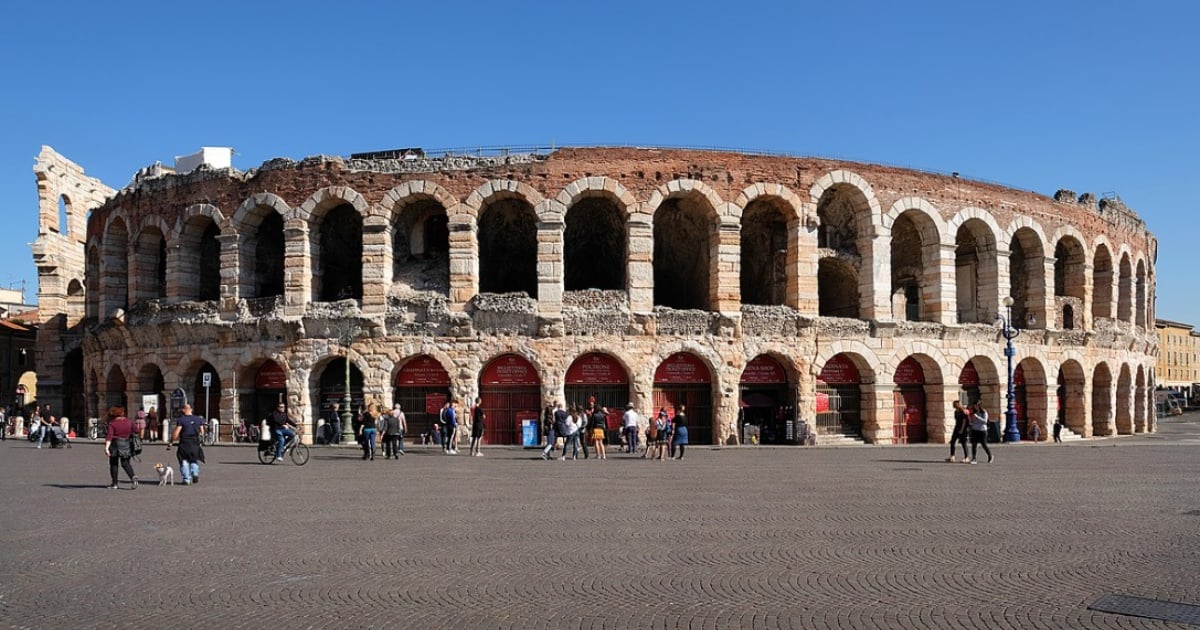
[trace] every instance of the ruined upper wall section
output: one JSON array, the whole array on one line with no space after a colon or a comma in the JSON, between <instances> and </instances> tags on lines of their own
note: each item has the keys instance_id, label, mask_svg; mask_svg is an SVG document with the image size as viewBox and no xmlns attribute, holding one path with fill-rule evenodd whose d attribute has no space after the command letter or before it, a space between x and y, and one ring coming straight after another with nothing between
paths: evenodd
<instances>
[{"instance_id":1,"label":"ruined upper wall section","mask_svg":"<svg viewBox=\"0 0 1200 630\"><path fill-rule=\"evenodd\" d=\"M37 179L39 202L39 235L53 233L68 236L77 243L85 242L85 227L88 212L102 205L115 194L114 190L99 180L86 175L83 168L58 153L51 147L43 145L33 169ZM66 225L61 225L59 207L60 198L65 205Z\"/></svg>"}]
</instances>

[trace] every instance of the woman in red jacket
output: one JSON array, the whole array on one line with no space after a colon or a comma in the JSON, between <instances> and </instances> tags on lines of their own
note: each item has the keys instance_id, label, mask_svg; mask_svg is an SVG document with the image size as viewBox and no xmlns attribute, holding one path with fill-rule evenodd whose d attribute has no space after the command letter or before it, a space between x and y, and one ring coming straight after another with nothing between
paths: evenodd
<instances>
[{"instance_id":1,"label":"woman in red jacket","mask_svg":"<svg viewBox=\"0 0 1200 630\"><path fill-rule=\"evenodd\" d=\"M109 489L118 489L118 462L129 476L132 489L138 488L138 479L135 474L130 461L132 454L130 446L130 438L133 432L133 424L125 415L125 409L119 406L109 407L105 447L105 453L109 458L109 463L111 482Z\"/></svg>"}]
</instances>

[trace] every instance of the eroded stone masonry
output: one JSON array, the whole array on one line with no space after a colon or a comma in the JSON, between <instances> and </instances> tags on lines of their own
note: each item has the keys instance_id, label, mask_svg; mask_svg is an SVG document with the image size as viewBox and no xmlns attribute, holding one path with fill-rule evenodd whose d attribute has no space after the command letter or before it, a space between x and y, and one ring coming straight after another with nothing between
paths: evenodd
<instances>
[{"instance_id":1,"label":"eroded stone masonry","mask_svg":"<svg viewBox=\"0 0 1200 630\"><path fill-rule=\"evenodd\" d=\"M520 424L557 400L622 408L630 401L644 414L686 403L694 442L729 443L747 436L766 442L792 442L800 420L821 434L884 444L948 440L952 399L980 400L1001 417L1008 377L996 316L1008 314L1021 333L1015 341L1016 406L1023 438L1061 417L1073 432L1086 436L1153 431L1155 240L1139 217L1118 200L1059 191L1053 198L960 178L861 163L684 150L581 148L492 157L404 155L275 159L249 171L201 168L183 175L147 168L116 193L46 146L38 158L39 236L34 248L39 274L41 396L75 418L96 417L112 403L138 407L149 393L164 410L177 387L226 426L237 418L259 419L280 399L312 429L350 384L353 401L401 402L416 433L426 429L442 399L483 397L490 443L521 443ZM59 225L61 200L69 228Z\"/></svg>"}]
</instances>

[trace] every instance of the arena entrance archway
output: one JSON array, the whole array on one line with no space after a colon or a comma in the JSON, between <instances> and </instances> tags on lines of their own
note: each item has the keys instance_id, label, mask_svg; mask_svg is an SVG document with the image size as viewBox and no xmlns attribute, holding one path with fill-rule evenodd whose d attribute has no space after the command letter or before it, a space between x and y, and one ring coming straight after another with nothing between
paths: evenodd
<instances>
[{"instance_id":1,"label":"arena entrance archway","mask_svg":"<svg viewBox=\"0 0 1200 630\"><path fill-rule=\"evenodd\" d=\"M196 371L191 394L189 398L194 414L203 417L207 423L212 418L220 419L221 379L216 369L207 362L202 362ZM206 373L211 375L210 384L206 389L203 378Z\"/></svg>"},{"instance_id":2,"label":"arena entrance archway","mask_svg":"<svg viewBox=\"0 0 1200 630\"><path fill-rule=\"evenodd\" d=\"M481 403L487 416L487 420L484 438L486 443L496 445L516 445L521 443L521 421L526 420L539 421L541 404L541 382L536 369L527 359L515 354L504 354L490 361L480 374L479 385Z\"/></svg>"},{"instance_id":3,"label":"arena entrance archway","mask_svg":"<svg viewBox=\"0 0 1200 630\"><path fill-rule=\"evenodd\" d=\"M1068 360L1061 365L1057 377L1057 394L1058 400L1056 412L1060 423L1082 436L1087 436L1087 418L1084 401L1085 385L1085 375L1081 365L1073 360Z\"/></svg>"},{"instance_id":4,"label":"arena entrance archway","mask_svg":"<svg viewBox=\"0 0 1200 630\"><path fill-rule=\"evenodd\" d=\"M266 360L256 371L254 375L254 388L251 398L251 405L248 409L254 414L250 417L257 421L265 420L280 402L288 406L287 393L287 373L279 364L272 360Z\"/></svg>"},{"instance_id":5,"label":"arena entrance archway","mask_svg":"<svg viewBox=\"0 0 1200 630\"><path fill-rule=\"evenodd\" d=\"M1125 435L1133 434L1133 421L1131 404L1133 400L1132 374L1128 364L1122 364L1118 373L1118 377L1116 393L1115 428L1116 434Z\"/></svg>"},{"instance_id":6,"label":"arena entrance archway","mask_svg":"<svg viewBox=\"0 0 1200 630\"><path fill-rule=\"evenodd\" d=\"M63 366L63 406L62 413L71 420L74 426L86 426L87 412L84 383L83 354L81 348L77 348L66 355Z\"/></svg>"},{"instance_id":7,"label":"arena entrance archway","mask_svg":"<svg viewBox=\"0 0 1200 630\"><path fill-rule=\"evenodd\" d=\"M437 419L441 408L450 397L450 376L438 360L428 355L418 355L410 359L397 371L394 381L393 402L400 405L405 415L407 436L417 436L428 435ZM484 408L488 413L488 420L492 421L491 409Z\"/></svg>"},{"instance_id":8,"label":"arena entrance archway","mask_svg":"<svg viewBox=\"0 0 1200 630\"><path fill-rule=\"evenodd\" d=\"M961 371L959 377L958 381L960 388L960 401L965 406L973 405L981 400L982 396L980 386L980 377L973 360L968 360Z\"/></svg>"},{"instance_id":9,"label":"arena entrance archway","mask_svg":"<svg viewBox=\"0 0 1200 630\"><path fill-rule=\"evenodd\" d=\"M758 434L760 443L773 444L794 444L798 440L797 431L794 393L796 388L789 378L785 369L776 359L768 355L759 355L750 361L743 370L739 385L740 416L739 431L742 435ZM752 427L748 433L746 427Z\"/></svg>"},{"instance_id":10,"label":"arena entrance archway","mask_svg":"<svg viewBox=\"0 0 1200 630\"><path fill-rule=\"evenodd\" d=\"M1092 436L1106 436L1113 435L1112 410L1112 379L1111 372L1106 364L1100 363L1095 368L1093 373L1092 396Z\"/></svg>"},{"instance_id":11,"label":"arena entrance archway","mask_svg":"<svg viewBox=\"0 0 1200 630\"><path fill-rule=\"evenodd\" d=\"M313 416L328 418L334 402L344 406L346 387L346 357L334 357L325 364L318 375L318 399L313 407L316 411ZM364 410L363 377L362 373L354 362L350 362L350 383L352 430L357 433L358 423L357 414Z\"/></svg>"},{"instance_id":12,"label":"arena entrance archway","mask_svg":"<svg viewBox=\"0 0 1200 630\"><path fill-rule=\"evenodd\" d=\"M928 438L926 423L926 415L925 376L924 371L916 359L910 356L901 362L894 373L894 399L893 444L925 443Z\"/></svg>"},{"instance_id":13,"label":"arena entrance archway","mask_svg":"<svg viewBox=\"0 0 1200 630\"><path fill-rule=\"evenodd\" d=\"M567 370L564 391L566 406L578 405L585 408L596 405L608 408L608 413L606 431L607 443L618 444L621 427L622 411L630 400L629 379L625 368L612 356L602 353L588 353L577 358Z\"/></svg>"},{"instance_id":14,"label":"arena entrance archway","mask_svg":"<svg viewBox=\"0 0 1200 630\"><path fill-rule=\"evenodd\" d=\"M1147 390L1144 366L1137 366L1134 396L1134 432L1141 433L1148 431L1147 422Z\"/></svg>"},{"instance_id":15,"label":"arena entrance archway","mask_svg":"<svg viewBox=\"0 0 1200 630\"><path fill-rule=\"evenodd\" d=\"M1018 428L1023 439L1033 439L1032 427L1035 423L1038 428L1038 440L1045 440L1048 434L1047 418L1048 414L1048 396L1045 372L1042 366L1036 359L1026 358L1019 363L1014 371L1014 408L1016 412Z\"/></svg>"},{"instance_id":16,"label":"arena entrance archway","mask_svg":"<svg viewBox=\"0 0 1200 630\"><path fill-rule=\"evenodd\" d=\"M862 397L860 372L851 357L845 354L838 354L828 360L816 380L816 431L822 434L850 434L862 437Z\"/></svg>"},{"instance_id":17,"label":"arena entrance archway","mask_svg":"<svg viewBox=\"0 0 1200 630\"><path fill-rule=\"evenodd\" d=\"M110 406L119 406L123 407L128 411L129 407L127 397L125 375L119 366L113 365L106 378L105 394L103 404L103 409L100 410L103 415Z\"/></svg>"},{"instance_id":18,"label":"arena entrance archway","mask_svg":"<svg viewBox=\"0 0 1200 630\"><path fill-rule=\"evenodd\" d=\"M679 352L668 357L656 369L653 388L653 409L666 408L672 419L680 406L685 406L688 423L689 442L695 444L712 444L712 382L710 370L698 356L685 352Z\"/></svg>"}]
</instances>

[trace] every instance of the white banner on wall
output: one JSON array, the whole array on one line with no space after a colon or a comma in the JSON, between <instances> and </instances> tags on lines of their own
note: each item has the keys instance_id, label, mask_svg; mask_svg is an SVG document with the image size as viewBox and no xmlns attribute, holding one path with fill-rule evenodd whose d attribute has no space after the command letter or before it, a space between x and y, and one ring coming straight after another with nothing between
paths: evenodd
<instances>
[{"instance_id":1,"label":"white banner on wall","mask_svg":"<svg viewBox=\"0 0 1200 630\"><path fill-rule=\"evenodd\" d=\"M154 394L144 394L142 397L142 410L149 412L150 409L158 407L158 395Z\"/></svg>"}]
</instances>

